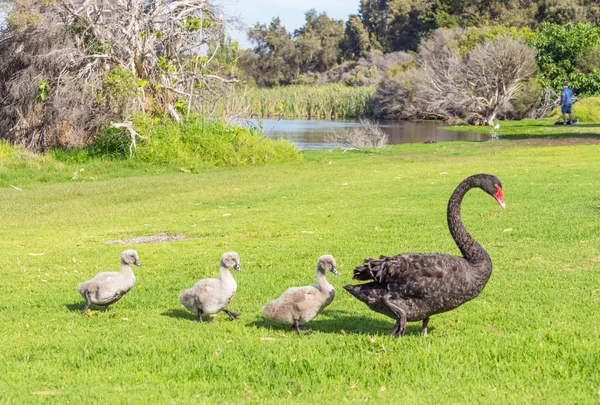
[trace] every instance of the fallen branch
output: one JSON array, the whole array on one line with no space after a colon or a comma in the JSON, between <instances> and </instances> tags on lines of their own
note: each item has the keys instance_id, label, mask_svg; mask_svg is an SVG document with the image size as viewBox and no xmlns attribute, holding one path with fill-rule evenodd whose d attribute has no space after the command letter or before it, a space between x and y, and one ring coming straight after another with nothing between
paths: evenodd
<instances>
[{"instance_id":1,"label":"fallen branch","mask_svg":"<svg viewBox=\"0 0 600 405\"><path fill-rule=\"evenodd\" d=\"M147 137L143 136L136 132L133 128L133 123L129 121L124 121L126 122L116 123L112 122L110 125L111 128L122 128L126 129L129 133L131 137L131 143L129 148L130 152L130 158L133 157L133 151L135 151L137 147L136 138L144 139L148 139Z\"/></svg>"}]
</instances>

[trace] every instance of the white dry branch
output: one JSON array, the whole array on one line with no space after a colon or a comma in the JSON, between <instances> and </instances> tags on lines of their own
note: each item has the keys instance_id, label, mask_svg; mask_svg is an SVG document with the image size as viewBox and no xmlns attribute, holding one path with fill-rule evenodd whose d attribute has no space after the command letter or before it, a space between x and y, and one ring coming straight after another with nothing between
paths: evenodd
<instances>
[{"instance_id":1,"label":"white dry branch","mask_svg":"<svg viewBox=\"0 0 600 405\"><path fill-rule=\"evenodd\" d=\"M389 137L376 123L367 119L360 119L362 126L354 128L341 132L335 132L330 135L328 140L333 143L344 149L344 151L355 149L372 148L381 148L387 145Z\"/></svg>"},{"instance_id":2,"label":"white dry branch","mask_svg":"<svg viewBox=\"0 0 600 405\"><path fill-rule=\"evenodd\" d=\"M129 133L131 138L131 143L129 147L130 157L133 157L133 152L137 150L137 143L136 138L145 139L149 139L146 137L141 135L133 129L133 122L129 121L119 123L111 122L110 127L113 128L118 128L118 129L122 128L126 129Z\"/></svg>"}]
</instances>

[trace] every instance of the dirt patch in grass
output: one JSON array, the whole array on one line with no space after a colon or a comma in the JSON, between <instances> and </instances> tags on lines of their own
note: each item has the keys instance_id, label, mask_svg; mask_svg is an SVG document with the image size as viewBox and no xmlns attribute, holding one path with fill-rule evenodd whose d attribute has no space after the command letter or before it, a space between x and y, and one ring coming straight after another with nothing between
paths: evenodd
<instances>
[{"instance_id":1,"label":"dirt patch in grass","mask_svg":"<svg viewBox=\"0 0 600 405\"><path fill-rule=\"evenodd\" d=\"M557 138L535 139L524 139L512 141L516 143L521 146L567 146L583 144L596 144L600 143L600 138L596 137L566 137L564 138Z\"/></svg>"},{"instance_id":2,"label":"dirt patch in grass","mask_svg":"<svg viewBox=\"0 0 600 405\"><path fill-rule=\"evenodd\" d=\"M176 241L185 240L189 239L183 234L173 235L169 235L165 233L161 233L161 234L153 236L144 236L136 237L128 239L111 239L106 241L106 243L111 244L139 244L158 243Z\"/></svg>"},{"instance_id":3,"label":"dirt patch in grass","mask_svg":"<svg viewBox=\"0 0 600 405\"><path fill-rule=\"evenodd\" d=\"M486 146L495 147L501 146L504 147L525 147L529 146L534 147L569 146L585 144L600 144L600 137L568 137L554 138L548 137L540 138L510 139L508 137L499 141L489 141L485 143Z\"/></svg>"}]
</instances>

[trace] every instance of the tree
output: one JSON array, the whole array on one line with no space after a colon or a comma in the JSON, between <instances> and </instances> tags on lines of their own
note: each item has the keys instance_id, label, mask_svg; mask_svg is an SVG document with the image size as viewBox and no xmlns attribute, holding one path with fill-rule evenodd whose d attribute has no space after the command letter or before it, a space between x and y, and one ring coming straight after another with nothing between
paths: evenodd
<instances>
[{"instance_id":1,"label":"tree","mask_svg":"<svg viewBox=\"0 0 600 405\"><path fill-rule=\"evenodd\" d=\"M112 120L126 120L133 113L150 109L159 113L169 112L175 117L192 109L207 109L213 97L219 97L227 80L213 73L211 65L223 35L225 21L208 0L47 0L40 2L32 0L14 0L6 31L0 33L0 51L4 56L0 61L0 92L4 95L0 105L0 124L7 129L3 136L37 151L56 146L72 146L89 142L98 128ZM128 126L134 142L135 133Z\"/></svg>"},{"instance_id":2,"label":"tree","mask_svg":"<svg viewBox=\"0 0 600 405\"><path fill-rule=\"evenodd\" d=\"M331 19L324 13L318 14L314 8L305 13L305 24L294 33L295 44L300 64L300 73L317 72L324 72L340 62L341 57L340 44L344 34L343 21Z\"/></svg>"},{"instance_id":3,"label":"tree","mask_svg":"<svg viewBox=\"0 0 600 405\"><path fill-rule=\"evenodd\" d=\"M429 34L429 32L437 27L433 11L437 4L434 0L360 0L359 11L363 23L369 34L371 43L374 49L382 49L385 53L395 51L416 50L421 38Z\"/></svg>"},{"instance_id":4,"label":"tree","mask_svg":"<svg viewBox=\"0 0 600 405\"><path fill-rule=\"evenodd\" d=\"M269 25L256 23L248 32L248 38L254 44L253 55L247 55L243 62L245 69L253 76L259 84L263 84L269 86L274 86L292 83L297 76L299 71L297 58L297 54L294 42L285 27L282 26L279 18L274 18Z\"/></svg>"},{"instance_id":5,"label":"tree","mask_svg":"<svg viewBox=\"0 0 600 405\"><path fill-rule=\"evenodd\" d=\"M463 57L447 47L440 52L434 49L430 52L423 51L423 68L428 71L426 84L419 95L429 111L437 111L449 118L457 116L476 124L492 125L498 114L509 108L517 93L528 79L535 73L535 53L523 43L507 36L493 41L487 41L480 45Z\"/></svg>"},{"instance_id":6,"label":"tree","mask_svg":"<svg viewBox=\"0 0 600 405\"><path fill-rule=\"evenodd\" d=\"M439 29L419 50L418 69L402 73L388 82L382 81L378 89L374 110L383 115L390 115L405 118L443 118L447 119L460 118L475 124L492 125L495 119L509 109L522 88L535 73L535 53L522 42L510 36L506 36L479 44L465 54L460 53L459 43L464 33L458 30ZM406 115L406 111L415 113L412 117Z\"/></svg>"},{"instance_id":7,"label":"tree","mask_svg":"<svg viewBox=\"0 0 600 405\"><path fill-rule=\"evenodd\" d=\"M371 46L368 33L359 16L355 15L350 15L348 20L345 25L344 37L340 43L341 51L346 59L356 60L356 59L367 56L371 50Z\"/></svg>"},{"instance_id":8,"label":"tree","mask_svg":"<svg viewBox=\"0 0 600 405\"><path fill-rule=\"evenodd\" d=\"M530 41L530 45L538 52L537 63L540 72L538 79L543 87L561 88L564 82L569 82L570 86L580 94L598 94L600 90L600 70L594 69L593 62L589 60L595 53L594 49L600 44L600 29L596 26L586 23L569 23L563 25L544 23L536 36Z\"/></svg>"}]
</instances>

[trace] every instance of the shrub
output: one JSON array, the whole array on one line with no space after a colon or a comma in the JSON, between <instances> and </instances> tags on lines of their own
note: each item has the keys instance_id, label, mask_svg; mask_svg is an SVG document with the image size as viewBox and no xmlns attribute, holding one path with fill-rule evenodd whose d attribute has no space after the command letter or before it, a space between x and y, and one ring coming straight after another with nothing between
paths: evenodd
<instances>
[{"instance_id":1,"label":"shrub","mask_svg":"<svg viewBox=\"0 0 600 405\"><path fill-rule=\"evenodd\" d=\"M213 166L232 166L261 165L296 160L301 157L295 147L289 141L267 139L256 131L239 127L217 119L206 119L196 116L192 116L182 123L169 122L158 125L146 117L141 117L136 120L136 130L147 139L140 142L134 155L134 159L163 165L174 164L191 168L208 165Z\"/></svg>"},{"instance_id":2,"label":"shrub","mask_svg":"<svg viewBox=\"0 0 600 405\"><path fill-rule=\"evenodd\" d=\"M540 71L538 78L542 87L551 87L559 90L564 82L568 82L571 88L583 95L600 94L600 72L593 70L588 73L589 69L588 53L591 48L598 46L600 38L600 29L596 26L586 23L570 23L562 25L544 23L536 37L528 42L537 52L537 65ZM578 71L578 64L583 68Z\"/></svg>"},{"instance_id":3,"label":"shrub","mask_svg":"<svg viewBox=\"0 0 600 405\"><path fill-rule=\"evenodd\" d=\"M374 148L380 149L388 144L389 137L378 125L371 121L366 119L360 119L362 127L356 128L352 128L343 132L335 132L330 135L329 141L342 147L350 146L357 149Z\"/></svg>"},{"instance_id":4,"label":"shrub","mask_svg":"<svg viewBox=\"0 0 600 405\"><path fill-rule=\"evenodd\" d=\"M593 73L595 69L600 69L600 46L593 46L586 49L577 57L576 62L576 67L579 72L586 74Z\"/></svg>"},{"instance_id":5,"label":"shrub","mask_svg":"<svg viewBox=\"0 0 600 405\"><path fill-rule=\"evenodd\" d=\"M573 105L573 113L574 119L584 122L600 122L600 97L591 97L580 100ZM562 119L562 115L560 107L556 107L553 111L549 118L554 119Z\"/></svg>"},{"instance_id":6,"label":"shrub","mask_svg":"<svg viewBox=\"0 0 600 405\"><path fill-rule=\"evenodd\" d=\"M463 54L459 45L464 38L464 31L440 29L420 48L417 63L420 67L382 82L378 88L374 101L374 111L377 115L402 119L415 118L430 118L459 119L476 124L492 125L494 120L506 113L519 98L525 101L521 89L535 73L535 61L533 52L525 44L509 35L478 44L471 50Z\"/></svg>"}]
</instances>

